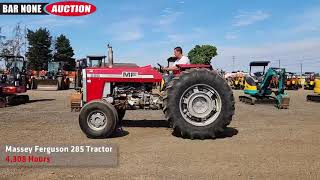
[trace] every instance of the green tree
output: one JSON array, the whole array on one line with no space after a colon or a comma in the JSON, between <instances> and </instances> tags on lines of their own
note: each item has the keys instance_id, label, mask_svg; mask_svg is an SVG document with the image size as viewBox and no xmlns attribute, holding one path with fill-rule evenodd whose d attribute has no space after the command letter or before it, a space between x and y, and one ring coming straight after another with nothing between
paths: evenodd
<instances>
[{"instance_id":1,"label":"green tree","mask_svg":"<svg viewBox=\"0 0 320 180\"><path fill-rule=\"evenodd\" d=\"M35 70L39 71L40 70L47 70L48 66L48 62L52 60L52 56L51 52L52 52L51 48L52 37L50 36L50 32L45 28L40 28L39 30L33 31L28 29L27 36L27 37L29 44L28 51L26 54L27 58L29 62L29 68Z\"/></svg>"},{"instance_id":2,"label":"green tree","mask_svg":"<svg viewBox=\"0 0 320 180\"><path fill-rule=\"evenodd\" d=\"M13 55L13 41L11 40L7 40L1 43L1 50L0 55Z\"/></svg>"},{"instance_id":3,"label":"green tree","mask_svg":"<svg viewBox=\"0 0 320 180\"><path fill-rule=\"evenodd\" d=\"M64 65L65 70L69 70L70 71L75 69L75 61L72 57L74 56L74 51L72 47L71 48L70 40L64 35L60 35L60 36L56 38L54 48L54 61L63 62L65 62L65 67Z\"/></svg>"},{"instance_id":4,"label":"green tree","mask_svg":"<svg viewBox=\"0 0 320 180\"><path fill-rule=\"evenodd\" d=\"M13 51L14 41L10 39L5 39L8 37L1 35L1 31L2 29L0 26L0 55L13 55Z\"/></svg>"},{"instance_id":5,"label":"green tree","mask_svg":"<svg viewBox=\"0 0 320 180\"><path fill-rule=\"evenodd\" d=\"M209 64L211 63L211 59L217 55L217 49L215 46L209 45L201 45L203 46L196 45L193 49L189 51L188 56L192 64Z\"/></svg>"}]
</instances>

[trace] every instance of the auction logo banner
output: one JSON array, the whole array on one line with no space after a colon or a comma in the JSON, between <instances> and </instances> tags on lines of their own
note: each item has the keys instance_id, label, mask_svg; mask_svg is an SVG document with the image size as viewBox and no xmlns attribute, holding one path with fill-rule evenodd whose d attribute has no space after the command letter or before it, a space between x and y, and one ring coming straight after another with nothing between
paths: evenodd
<instances>
[{"instance_id":1,"label":"auction logo banner","mask_svg":"<svg viewBox=\"0 0 320 180\"><path fill-rule=\"evenodd\" d=\"M95 12L96 11L96 7L92 4L86 2L74 1L60 1L62 2L46 3L0 3L0 15L48 15L50 14L60 16L82 16L91 14Z\"/></svg>"}]
</instances>

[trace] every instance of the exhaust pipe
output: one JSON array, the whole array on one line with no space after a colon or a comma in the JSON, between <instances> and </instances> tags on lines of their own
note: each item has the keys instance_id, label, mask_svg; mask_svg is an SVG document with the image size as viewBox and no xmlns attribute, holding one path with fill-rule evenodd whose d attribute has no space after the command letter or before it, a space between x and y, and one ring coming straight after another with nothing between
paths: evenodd
<instances>
[{"instance_id":1,"label":"exhaust pipe","mask_svg":"<svg viewBox=\"0 0 320 180\"><path fill-rule=\"evenodd\" d=\"M113 65L113 54L112 45L111 47L108 43L107 48L108 46L108 65L110 69Z\"/></svg>"}]
</instances>

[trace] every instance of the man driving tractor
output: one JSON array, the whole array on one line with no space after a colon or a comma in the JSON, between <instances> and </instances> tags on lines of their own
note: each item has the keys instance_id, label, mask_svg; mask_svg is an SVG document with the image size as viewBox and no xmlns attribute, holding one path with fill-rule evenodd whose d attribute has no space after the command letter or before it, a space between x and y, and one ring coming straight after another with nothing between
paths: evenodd
<instances>
[{"instance_id":1,"label":"man driving tractor","mask_svg":"<svg viewBox=\"0 0 320 180\"><path fill-rule=\"evenodd\" d=\"M180 47L175 47L174 50L174 57L171 58L176 60L170 65L168 62L168 67L163 68L163 70L167 72L163 75L164 85L163 84L162 89L166 89L165 88L168 84L174 77L175 76L173 72L174 70L178 70L178 67L175 65L182 64L190 64L190 60L185 56L183 54L182 48Z\"/></svg>"},{"instance_id":2,"label":"man driving tractor","mask_svg":"<svg viewBox=\"0 0 320 180\"><path fill-rule=\"evenodd\" d=\"M173 64L171 67L168 67L164 68L164 70L169 71L175 70L177 69L176 65L179 64L190 64L190 59L189 61L188 57L183 55L183 52L181 47L177 47L175 48L174 49L174 55L177 59Z\"/></svg>"}]
</instances>

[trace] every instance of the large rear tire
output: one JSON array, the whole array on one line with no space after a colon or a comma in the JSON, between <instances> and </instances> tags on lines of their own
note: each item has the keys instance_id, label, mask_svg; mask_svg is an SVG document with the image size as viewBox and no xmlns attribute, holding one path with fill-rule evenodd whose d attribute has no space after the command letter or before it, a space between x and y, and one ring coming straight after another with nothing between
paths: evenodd
<instances>
[{"instance_id":1,"label":"large rear tire","mask_svg":"<svg viewBox=\"0 0 320 180\"><path fill-rule=\"evenodd\" d=\"M167 119L168 119L172 126L175 134L186 138L197 139L215 138L218 133L223 131L226 126L230 124L235 109L234 104L234 98L232 90L224 78L223 78L215 71L211 71L207 69L190 69L192 70L182 72L178 77L176 77L171 81L166 90L166 95L164 98L164 106L163 110Z\"/></svg>"},{"instance_id":2,"label":"large rear tire","mask_svg":"<svg viewBox=\"0 0 320 180\"><path fill-rule=\"evenodd\" d=\"M110 137L115 130L117 123L118 115L116 110L113 105L104 101L93 101L87 104L81 109L79 117L79 123L82 131L90 138L105 138Z\"/></svg>"}]
</instances>

